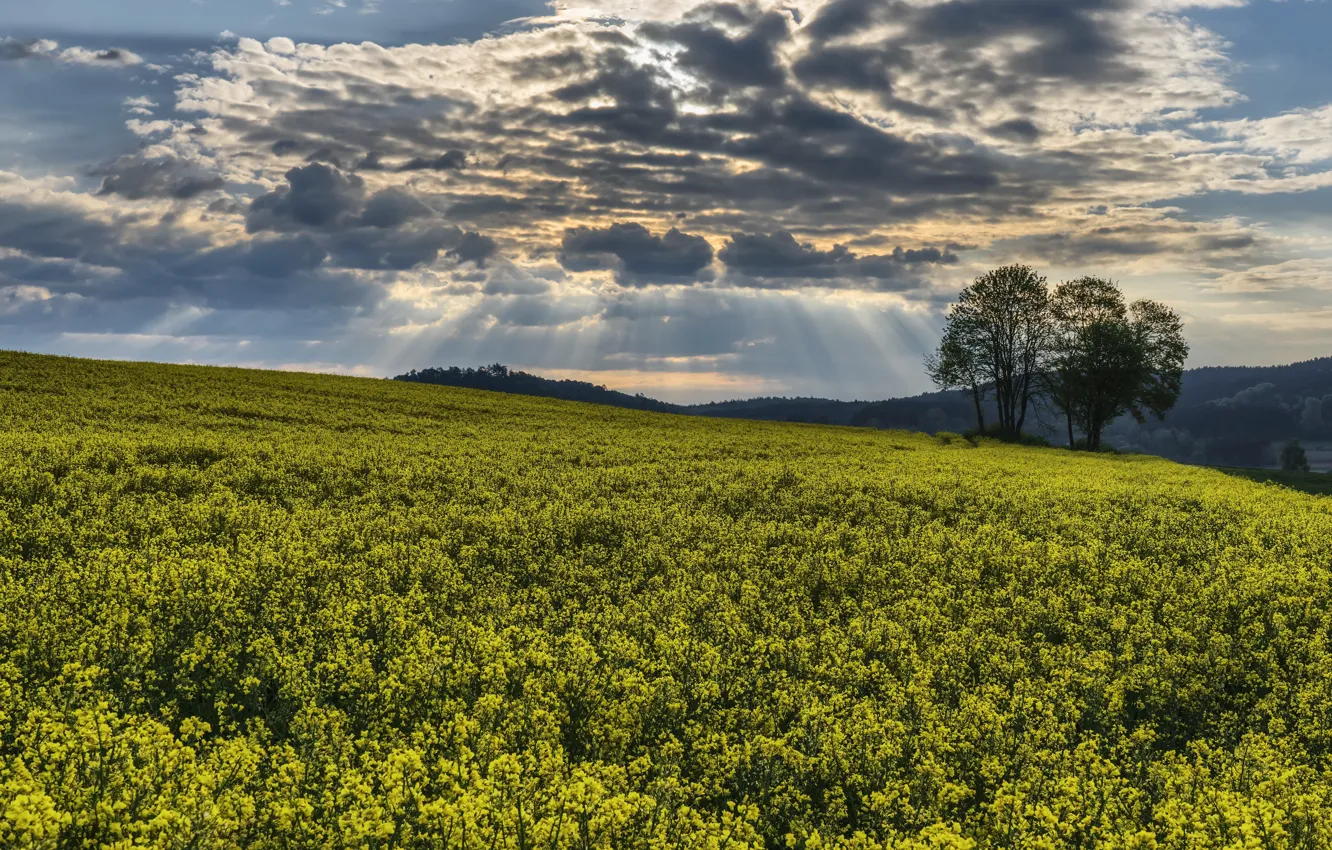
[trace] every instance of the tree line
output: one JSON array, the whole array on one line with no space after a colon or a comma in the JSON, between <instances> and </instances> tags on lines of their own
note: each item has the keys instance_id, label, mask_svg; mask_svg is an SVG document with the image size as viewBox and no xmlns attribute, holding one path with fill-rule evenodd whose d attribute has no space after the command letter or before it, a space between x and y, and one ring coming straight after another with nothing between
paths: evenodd
<instances>
[{"instance_id":1,"label":"tree line","mask_svg":"<svg viewBox=\"0 0 1332 850\"><path fill-rule=\"evenodd\" d=\"M1070 446L1099 450L1105 426L1127 413L1143 423L1149 413L1161 420L1179 397L1188 349L1179 315L1159 302L1145 299L1127 303L1116 283L1091 275L1051 286L1033 268L1019 264L988 271L963 290L950 309L940 344L926 359L927 374L941 390L964 389L974 402L978 431L1009 438L1021 436L1029 413L1052 410L1064 419ZM993 396L999 421L987 429L983 408Z\"/></svg>"}]
</instances>

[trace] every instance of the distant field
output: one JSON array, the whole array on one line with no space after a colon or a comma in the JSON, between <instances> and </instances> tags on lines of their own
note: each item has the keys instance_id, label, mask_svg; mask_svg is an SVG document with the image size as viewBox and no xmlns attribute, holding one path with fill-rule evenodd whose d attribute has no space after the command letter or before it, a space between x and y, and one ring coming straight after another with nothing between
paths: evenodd
<instances>
[{"instance_id":1,"label":"distant field","mask_svg":"<svg viewBox=\"0 0 1332 850\"><path fill-rule=\"evenodd\" d=\"M1328 848L1332 836L1332 501L1143 456L1093 456L891 432L674 416L397 382L270 372L84 361L0 353L0 847L315 848L853 847L858 848Z\"/></svg>"},{"instance_id":2,"label":"distant field","mask_svg":"<svg viewBox=\"0 0 1332 850\"><path fill-rule=\"evenodd\" d=\"M1281 470L1262 469L1239 467L1217 467L1221 472L1263 483L1270 483L1316 495L1332 495L1332 473L1316 471L1310 472L1289 472Z\"/></svg>"}]
</instances>

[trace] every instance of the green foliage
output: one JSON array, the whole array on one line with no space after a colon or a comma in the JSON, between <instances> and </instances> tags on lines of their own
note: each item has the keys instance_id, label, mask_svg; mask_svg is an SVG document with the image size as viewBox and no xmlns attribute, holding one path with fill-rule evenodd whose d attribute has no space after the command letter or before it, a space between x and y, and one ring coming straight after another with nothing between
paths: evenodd
<instances>
[{"instance_id":1,"label":"green foliage","mask_svg":"<svg viewBox=\"0 0 1332 850\"><path fill-rule=\"evenodd\" d=\"M1310 468L1304 448L1297 439L1291 439L1283 446L1280 457L1282 470L1286 472L1301 473L1308 473Z\"/></svg>"},{"instance_id":2,"label":"green foliage","mask_svg":"<svg viewBox=\"0 0 1332 850\"><path fill-rule=\"evenodd\" d=\"M990 271L962 290L949 312L940 345L925 357L925 372L940 390L963 389L970 393L979 432L985 433L984 398L993 390L999 416L998 433L1020 438L1029 407L1043 401L1064 415L1069 447L1079 447L1074 427L1082 432L1085 447L1098 452L1106 426L1128 413L1141 425L1149 412L1161 420L1179 398L1188 346L1182 334L1183 322L1175 312L1158 302L1142 299L1128 306L1115 282L1089 276L1059 284L1051 294L1045 279L1028 266L1014 265Z\"/></svg>"},{"instance_id":3,"label":"green foliage","mask_svg":"<svg viewBox=\"0 0 1332 850\"><path fill-rule=\"evenodd\" d=\"M1143 299L1127 306L1117 284L1103 278L1085 277L1059 284L1052 295L1051 308L1054 330L1043 380L1048 398L1065 416L1070 444L1075 446L1074 425L1084 434L1087 448L1099 451L1106 426L1127 413L1141 424L1149 412L1160 420L1175 403L1181 391L1184 362L1188 352L1179 316L1160 303Z\"/></svg>"},{"instance_id":4,"label":"green foliage","mask_svg":"<svg viewBox=\"0 0 1332 850\"><path fill-rule=\"evenodd\" d=\"M976 409L978 430L985 431L981 402L988 391L993 389L1001 432L1014 435L1021 434L1028 409L1037 394L1040 372L1049 342L1050 324L1049 295L1045 278L1026 265L1010 265L985 273L960 292L957 301L950 309L940 348L926 358L926 372L940 389L968 388Z\"/></svg>"},{"instance_id":5,"label":"green foliage","mask_svg":"<svg viewBox=\"0 0 1332 850\"><path fill-rule=\"evenodd\" d=\"M887 432L679 417L396 382L1 354L0 383L0 846L26 848L914 848L1322 848L1332 845L1332 502L1140 456L1107 457Z\"/></svg>"}]
</instances>

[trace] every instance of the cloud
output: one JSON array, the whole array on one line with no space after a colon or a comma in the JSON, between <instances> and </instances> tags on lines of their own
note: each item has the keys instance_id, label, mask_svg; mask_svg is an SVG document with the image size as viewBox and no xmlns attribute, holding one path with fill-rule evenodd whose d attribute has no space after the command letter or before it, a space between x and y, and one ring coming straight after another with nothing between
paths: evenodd
<instances>
[{"instance_id":1,"label":"cloud","mask_svg":"<svg viewBox=\"0 0 1332 850\"><path fill-rule=\"evenodd\" d=\"M9 274L13 283L40 284L57 296L78 296L85 309L94 310L116 304L186 303L231 309L275 307L332 311L364 306L383 298L381 282L327 267L327 244L316 236L297 234L220 243L179 216L118 211L114 196L93 196L57 189L13 177L0 181L0 253L8 257Z\"/></svg>"},{"instance_id":2,"label":"cloud","mask_svg":"<svg viewBox=\"0 0 1332 850\"><path fill-rule=\"evenodd\" d=\"M548 293L551 289L550 281L536 275L529 270L517 267L512 264L501 264L489 275L483 290L486 295L542 295Z\"/></svg>"},{"instance_id":3,"label":"cloud","mask_svg":"<svg viewBox=\"0 0 1332 850\"><path fill-rule=\"evenodd\" d=\"M434 210L410 192L400 187L388 187L367 198L355 220L356 225L379 228L396 228L416 219L432 217L436 215ZM356 191L352 203L359 203L362 193ZM295 191L294 183L290 191Z\"/></svg>"},{"instance_id":4,"label":"cloud","mask_svg":"<svg viewBox=\"0 0 1332 850\"><path fill-rule=\"evenodd\" d=\"M640 223L614 223L602 229L578 227L565 230L558 259L562 267L571 271L609 270L614 272L617 282L631 286L640 286L652 283L690 283L710 278L709 267L713 259L713 248L704 237L683 233L675 227L658 237Z\"/></svg>"},{"instance_id":5,"label":"cloud","mask_svg":"<svg viewBox=\"0 0 1332 850\"><path fill-rule=\"evenodd\" d=\"M777 86L785 80L785 74L777 52L778 46L787 38L789 30L789 16L781 12L769 12L750 22L739 6L726 4L711 7L717 17L750 24L734 37L721 27L708 23L693 21L672 25L647 24L640 30L651 39L681 46L684 50L675 57L679 65L723 86Z\"/></svg>"},{"instance_id":6,"label":"cloud","mask_svg":"<svg viewBox=\"0 0 1332 850\"><path fill-rule=\"evenodd\" d=\"M684 16L638 24L610 19L524 30L470 44L382 46L265 45L245 39L211 54L212 73L183 78L179 108L201 114L199 143L237 163L256 149L272 148L275 157L255 162L268 186L282 179L276 164L294 153L383 183L389 172L405 168L415 190L453 218L504 229L507 240L532 250L565 222L638 221L656 233L672 228L682 213L705 239L736 232L815 231L843 242L898 226L929 229L928 240L905 232L898 241L970 242L975 232L1039 230L1091 205L1136 205L1237 183L1256 186L1262 158L1229 155L1162 123L1162 115L1227 104L1238 96L1226 86L1217 39L1173 11L1108 0L1025 3L855 3L838 1L789 12L764 4L709 4ZM1087 62L1074 68L1055 58L1082 52Z\"/></svg>"},{"instance_id":7,"label":"cloud","mask_svg":"<svg viewBox=\"0 0 1332 850\"><path fill-rule=\"evenodd\" d=\"M460 150L453 149L434 157L415 157L398 168L402 171L414 171L425 170L439 171L462 170L466 164L466 155ZM368 159L372 154L367 154Z\"/></svg>"},{"instance_id":8,"label":"cloud","mask_svg":"<svg viewBox=\"0 0 1332 850\"><path fill-rule=\"evenodd\" d=\"M134 96L123 99L122 106L132 113L138 115L151 116L154 109L158 108L158 103L146 96Z\"/></svg>"},{"instance_id":9,"label":"cloud","mask_svg":"<svg viewBox=\"0 0 1332 850\"><path fill-rule=\"evenodd\" d=\"M1332 104L1316 108L1300 109L1261 119L1246 119L1206 124L1202 126L1220 131L1227 138L1243 141L1248 149L1269 152L1293 163L1305 165L1332 161Z\"/></svg>"},{"instance_id":10,"label":"cloud","mask_svg":"<svg viewBox=\"0 0 1332 850\"><path fill-rule=\"evenodd\" d=\"M151 156L140 154L131 154L119 158L92 171L92 175L103 178L97 195L119 195L131 200L142 200L146 198L168 198L178 200L188 200L204 193L223 188L225 181L220 175L212 172L198 163L166 155Z\"/></svg>"},{"instance_id":11,"label":"cloud","mask_svg":"<svg viewBox=\"0 0 1332 850\"><path fill-rule=\"evenodd\" d=\"M363 178L322 162L291 168L284 174L285 184L252 200L246 215L246 232L306 233L317 238L331 264L346 268L370 270L406 270L435 263L443 252L458 263L469 262L479 266L497 250L492 238L446 223L432 207L404 187L390 186L369 195Z\"/></svg>"},{"instance_id":12,"label":"cloud","mask_svg":"<svg viewBox=\"0 0 1332 850\"><path fill-rule=\"evenodd\" d=\"M491 237L472 231L468 231L462 235L461 239L448 251L448 255L463 263L472 263L479 266L483 266L487 260L495 255L498 249L496 241Z\"/></svg>"},{"instance_id":13,"label":"cloud","mask_svg":"<svg viewBox=\"0 0 1332 850\"><path fill-rule=\"evenodd\" d=\"M246 229L252 233L264 230L287 230L305 227L324 228L340 226L353 211L360 209L364 198L364 181L354 174L345 174L335 167L318 162L288 170L285 175L287 184L254 199L247 215Z\"/></svg>"},{"instance_id":14,"label":"cloud","mask_svg":"<svg viewBox=\"0 0 1332 850\"><path fill-rule=\"evenodd\" d=\"M555 328L579 322L597 314L601 306L596 299L585 297L558 297L545 294L520 294L486 299L480 307L480 311L494 318L502 326L526 328Z\"/></svg>"},{"instance_id":15,"label":"cloud","mask_svg":"<svg viewBox=\"0 0 1332 850\"><path fill-rule=\"evenodd\" d=\"M75 46L60 50L57 42L47 39L22 40L11 37L0 38L0 61L51 60L67 64L90 66L128 67L144 64L143 58L132 51L122 48L91 49Z\"/></svg>"},{"instance_id":16,"label":"cloud","mask_svg":"<svg viewBox=\"0 0 1332 850\"><path fill-rule=\"evenodd\" d=\"M1267 264L1249 264L1220 276L1206 285L1207 289L1221 293L1237 295L1256 300L1272 300L1303 301L1311 304L1332 304L1332 259L1324 257L1308 257Z\"/></svg>"},{"instance_id":17,"label":"cloud","mask_svg":"<svg viewBox=\"0 0 1332 850\"><path fill-rule=\"evenodd\" d=\"M1034 122L1023 118L1015 118L997 124L987 129L990 135L1030 144L1038 141L1042 135L1041 131Z\"/></svg>"},{"instance_id":18,"label":"cloud","mask_svg":"<svg viewBox=\"0 0 1332 850\"><path fill-rule=\"evenodd\" d=\"M808 243L799 243L789 231L779 231L769 234L733 234L717 256L726 264L728 271L747 278L804 285L873 288L883 290L909 290L924 285L919 273L922 266L954 264L959 260L955 254L935 248L905 250L897 247L891 254L859 256L840 243L823 252Z\"/></svg>"},{"instance_id":19,"label":"cloud","mask_svg":"<svg viewBox=\"0 0 1332 850\"><path fill-rule=\"evenodd\" d=\"M360 228L341 231L333 238L324 241L333 264L347 268L374 270L406 270L435 263L442 252L456 248L466 235L456 227L439 224L432 224L419 228L384 230L373 228Z\"/></svg>"},{"instance_id":20,"label":"cloud","mask_svg":"<svg viewBox=\"0 0 1332 850\"><path fill-rule=\"evenodd\" d=\"M7 61L17 61L27 59L49 59L55 57L58 46L57 42L45 39L22 40L7 36L0 39L0 60Z\"/></svg>"},{"instance_id":21,"label":"cloud","mask_svg":"<svg viewBox=\"0 0 1332 850\"><path fill-rule=\"evenodd\" d=\"M104 65L120 67L129 67L143 64L143 58L134 52L121 48L114 48L91 50L80 47L71 47L60 52L56 58L65 63L93 66Z\"/></svg>"},{"instance_id":22,"label":"cloud","mask_svg":"<svg viewBox=\"0 0 1332 850\"><path fill-rule=\"evenodd\" d=\"M1307 206L1332 179L1321 105L1268 118L1203 123L1204 110L1240 106L1225 42L1189 15L1220 0L766 0L726 3L584 0L474 42L388 46L236 38L211 45L180 68L173 104L163 89L117 90L110 104L142 147L89 157L100 183L89 187L85 164L64 167L75 179L0 191L0 309L94 331L97 309L114 316L115 332L162 334L133 324L155 310L214 340L258 333L339 345L337 355L280 350L279 361L370 363L390 349L417 367L439 352L572 369L705 371L785 386L881 386L855 352L907 358L908 384L935 333L940 301L982 267L1020 259L1049 270L1112 273L1143 294L1189 304L1200 321L1256 303L1317 306L1325 260L1290 266L1296 257L1327 252L1318 234L1273 233L1256 205L1229 207L1231 197L1303 197ZM11 39L0 43L0 58L120 66L132 58ZM1226 207L1195 215L1204 196Z\"/></svg>"}]
</instances>

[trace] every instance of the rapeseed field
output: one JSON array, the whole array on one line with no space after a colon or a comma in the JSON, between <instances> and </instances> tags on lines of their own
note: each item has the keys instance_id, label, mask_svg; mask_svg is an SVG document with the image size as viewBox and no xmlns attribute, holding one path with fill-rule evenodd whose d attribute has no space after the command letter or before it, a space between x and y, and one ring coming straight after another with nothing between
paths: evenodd
<instances>
[{"instance_id":1,"label":"rapeseed field","mask_svg":"<svg viewBox=\"0 0 1332 850\"><path fill-rule=\"evenodd\" d=\"M1332 501L1144 457L1104 457L892 432L690 418L377 380L0 354L0 846L7 848L1002 848L1329 848L1332 834Z\"/></svg>"}]
</instances>

